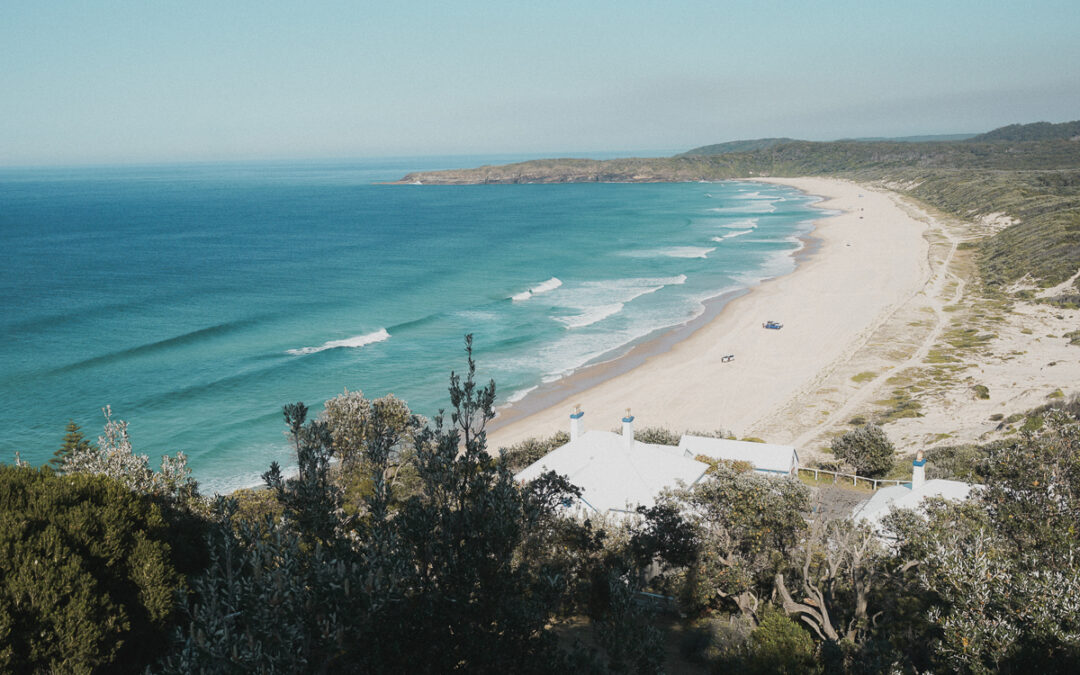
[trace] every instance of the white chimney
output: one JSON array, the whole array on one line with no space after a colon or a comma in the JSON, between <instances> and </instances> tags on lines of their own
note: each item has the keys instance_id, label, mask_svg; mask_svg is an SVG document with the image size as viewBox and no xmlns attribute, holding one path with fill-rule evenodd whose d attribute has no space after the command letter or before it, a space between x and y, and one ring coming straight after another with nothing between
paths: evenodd
<instances>
[{"instance_id":1,"label":"white chimney","mask_svg":"<svg viewBox=\"0 0 1080 675\"><path fill-rule=\"evenodd\" d=\"M633 424L634 418L631 414L630 408L626 408L626 414L623 419L622 417L624 442L627 450L631 450L633 448L634 436Z\"/></svg>"},{"instance_id":2,"label":"white chimney","mask_svg":"<svg viewBox=\"0 0 1080 675\"><path fill-rule=\"evenodd\" d=\"M583 419L584 413L581 409L580 403L575 406L574 412L570 416L570 440L572 441L576 440L584 433L583 424Z\"/></svg>"},{"instance_id":3,"label":"white chimney","mask_svg":"<svg viewBox=\"0 0 1080 675\"><path fill-rule=\"evenodd\" d=\"M925 482L925 465L926 461L921 450L919 450L913 463L912 490L918 490Z\"/></svg>"}]
</instances>

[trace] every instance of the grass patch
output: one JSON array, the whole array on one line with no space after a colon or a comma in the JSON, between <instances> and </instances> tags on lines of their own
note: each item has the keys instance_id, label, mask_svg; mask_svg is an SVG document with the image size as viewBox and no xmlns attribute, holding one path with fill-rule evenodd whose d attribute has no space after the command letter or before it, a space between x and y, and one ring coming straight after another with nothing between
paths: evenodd
<instances>
[{"instance_id":1,"label":"grass patch","mask_svg":"<svg viewBox=\"0 0 1080 675\"><path fill-rule=\"evenodd\" d=\"M865 371L855 375L851 377L851 380L857 383L862 383L873 380L877 375L874 371Z\"/></svg>"},{"instance_id":2,"label":"grass patch","mask_svg":"<svg viewBox=\"0 0 1080 675\"><path fill-rule=\"evenodd\" d=\"M903 389L895 389L890 398L877 401L874 403L886 409L877 415L877 424L883 425L896 420L906 418L921 417L921 403L910 396L909 392Z\"/></svg>"},{"instance_id":3,"label":"grass patch","mask_svg":"<svg viewBox=\"0 0 1080 675\"><path fill-rule=\"evenodd\" d=\"M980 384L975 384L972 388L977 398L980 399L986 400L990 398L989 390L987 386Z\"/></svg>"}]
</instances>

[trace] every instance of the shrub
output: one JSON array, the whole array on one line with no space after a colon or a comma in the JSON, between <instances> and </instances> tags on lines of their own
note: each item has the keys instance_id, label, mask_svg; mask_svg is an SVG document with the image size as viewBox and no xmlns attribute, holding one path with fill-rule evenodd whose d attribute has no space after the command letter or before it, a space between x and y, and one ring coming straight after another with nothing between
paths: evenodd
<instances>
[{"instance_id":1,"label":"shrub","mask_svg":"<svg viewBox=\"0 0 1080 675\"><path fill-rule=\"evenodd\" d=\"M835 456L853 466L857 474L873 477L886 474L894 465L894 447L880 427L873 424L868 424L862 427L852 430L833 440L831 448Z\"/></svg>"},{"instance_id":2,"label":"shrub","mask_svg":"<svg viewBox=\"0 0 1080 675\"><path fill-rule=\"evenodd\" d=\"M680 440L680 436L674 432L664 427L646 427L635 433L635 440L645 443L670 446L677 446Z\"/></svg>"},{"instance_id":3,"label":"shrub","mask_svg":"<svg viewBox=\"0 0 1080 675\"><path fill-rule=\"evenodd\" d=\"M990 397L989 390L987 386L981 384L977 384L972 387L973 391L978 399L989 399Z\"/></svg>"},{"instance_id":4,"label":"shrub","mask_svg":"<svg viewBox=\"0 0 1080 675\"><path fill-rule=\"evenodd\" d=\"M789 674L819 673L821 669L815 658L814 642L810 634L784 613L767 605L759 624L749 636L748 652L742 672L750 673Z\"/></svg>"},{"instance_id":5,"label":"shrub","mask_svg":"<svg viewBox=\"0 0 1080 675\"><path fill-rule=\"evenodd\" d=\"M569 442L570 438L568 433L561 431L548 438L530 438L509 447L500 449L500 455L503 462L511 472L516 473L524 469L554 450Z\"/></svg>"}]
</instances>

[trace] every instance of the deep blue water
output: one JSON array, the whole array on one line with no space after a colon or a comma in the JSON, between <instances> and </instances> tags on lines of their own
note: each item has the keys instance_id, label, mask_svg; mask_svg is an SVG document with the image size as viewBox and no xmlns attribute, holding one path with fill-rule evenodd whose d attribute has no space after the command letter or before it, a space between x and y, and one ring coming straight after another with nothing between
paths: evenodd
<instances>
[{"instance_id":1,"label":"deep blue water","mask_svg":"<svg viewBox=\"0 0 1080 675\"><path fill-rule=\"evenodd\" d=\"M704 299L792 270L798 235L809 231L813 199L788 188L748 183L614 184L480 186L392 186L376 184L413 170L478 165L488 158L460 158L104 168L0 170L0 331L0 402L9 422L0 438L0 461L11 461L16 450L33 463L45 462L59 445L69 417L96 439L104 404L129 423L135 450L152 456L184 449L206 492L254 483L272 459L289 464L280 408L301 399L314 408L347 387L374 397L392 392L429 417L445 405L448 372L463 369L463 334L473 332L481 375L496 379L502 403L593 360L611 357L632 342L701 314Z\"/></svg>"}]
</instances>

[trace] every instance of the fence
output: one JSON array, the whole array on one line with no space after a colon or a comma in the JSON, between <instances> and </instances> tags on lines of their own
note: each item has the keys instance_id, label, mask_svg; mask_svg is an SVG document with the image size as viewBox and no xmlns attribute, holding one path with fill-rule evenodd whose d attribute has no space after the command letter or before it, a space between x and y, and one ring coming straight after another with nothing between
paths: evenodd
<instances>
[{"instance_id":1,"label":"fence","mask_svg":"<svg viewBox=\"0 0 1080 675\"><path fill-rule=\"evenodd\" d=\"M838 472L824 469L805 467L799 467L798 471L800 475L804 472L812 472L814 477L815 481L820 481L819 474L831 475L833 478L833 483L836 484L840 478L852 480L853 487L858 487L859 481L864 481L872 490L876 490L883 485L905 485L910 483L910 480L896 479L877 479L859 476L854 474Z\"/></svg>"}]
</instances>

